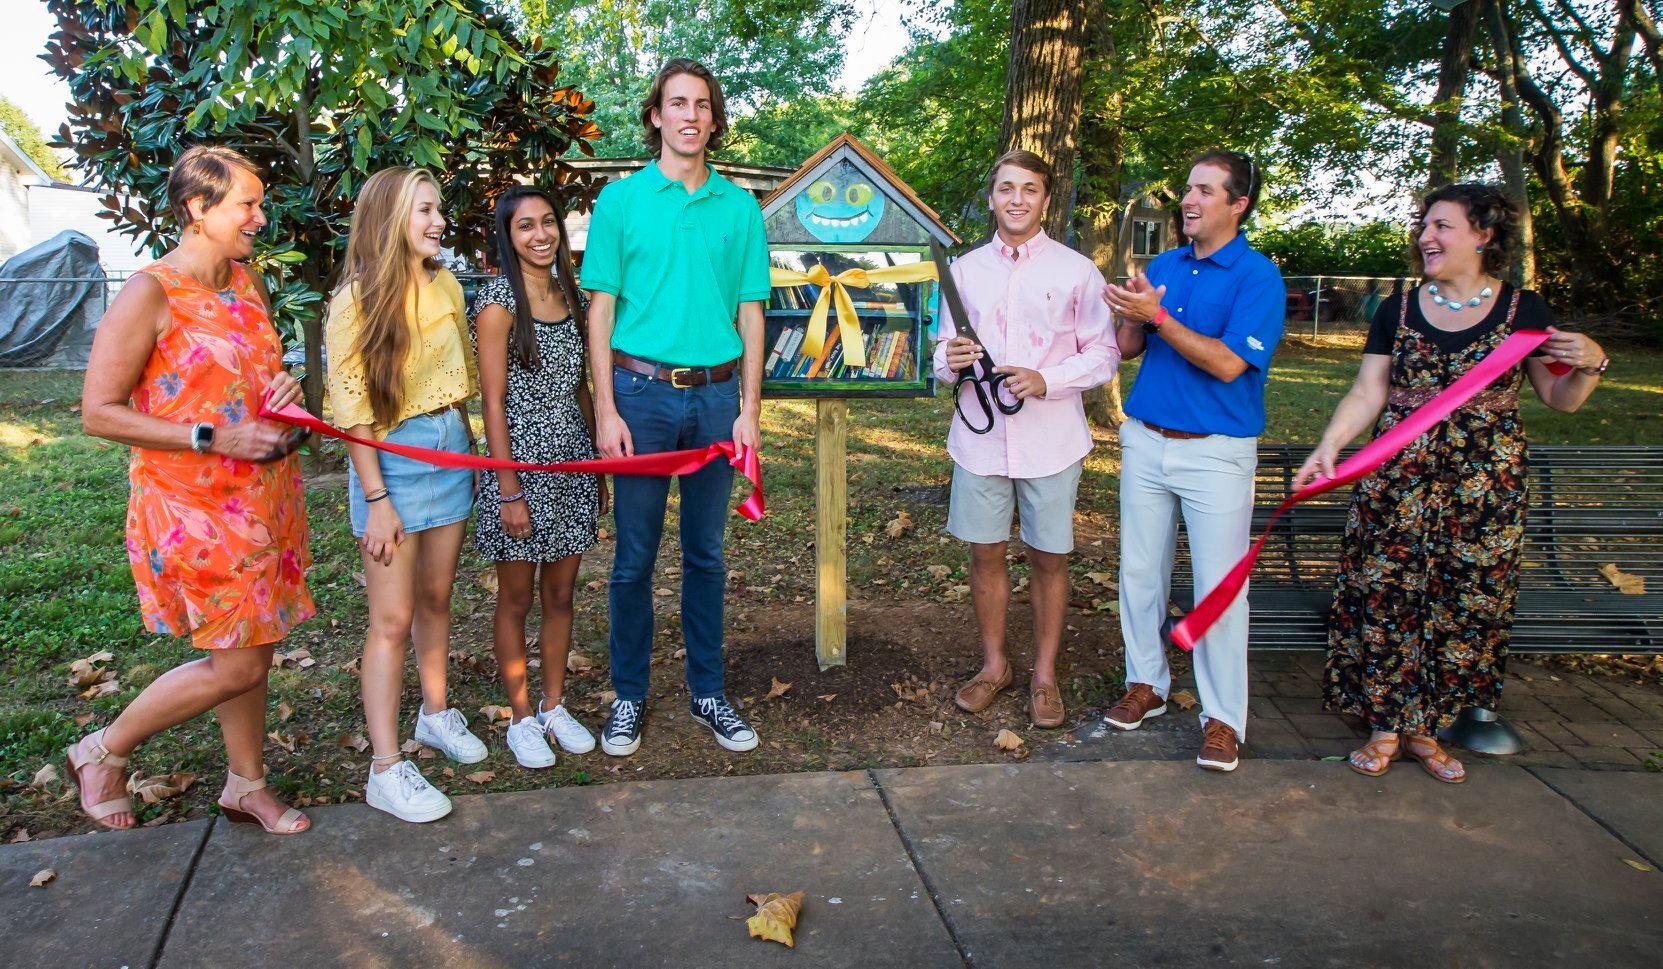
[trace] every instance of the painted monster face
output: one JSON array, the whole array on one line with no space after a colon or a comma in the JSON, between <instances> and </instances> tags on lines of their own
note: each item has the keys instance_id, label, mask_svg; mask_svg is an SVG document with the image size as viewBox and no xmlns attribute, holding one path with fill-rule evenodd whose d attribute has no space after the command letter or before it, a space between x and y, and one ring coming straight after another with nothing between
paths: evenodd
<instances>
[{"instance_id":1,"label":"painted monster face","mask_svg":"<svg viewBox=\"0 0 1663 969\"><path fill-rule=\"evenodd\" d=\"M794 208L800 222L815 239L831 244L863 242L873 232L884 214L886 202L884 195L852 164L844 159L823 177L813 182L797 195Z\"/></svg>"}]
</instances>

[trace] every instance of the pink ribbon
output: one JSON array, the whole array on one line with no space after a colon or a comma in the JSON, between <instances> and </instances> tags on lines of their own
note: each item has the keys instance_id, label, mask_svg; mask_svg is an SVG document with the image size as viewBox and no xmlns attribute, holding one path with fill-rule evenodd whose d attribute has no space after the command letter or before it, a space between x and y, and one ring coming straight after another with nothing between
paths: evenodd
<instances>
[{"instance_id":1,"label":"pink ribbon","mask_svg":"<svg viewBox=\"0 0 1663 969\"><path fill-rule=\"evenodd\" d=\"M1227 574L1172 630L1172 640L1184 650L1191 650L1237 598L1242 591L1276 520L1294 505L1356 481L1379 468L1480 391L1512 369L1552 335L1544 330L1519 330L1508 336L1499 347L1482 359L1442 392L1336 466L1334 477L1315 479L1286 499L1275 510L1258 540Z\"/></svg>"},{"instance_id":2,"label":"pink ribbon","mask_svg":"<svg viewBox=\"0 0 1663 969\"><path fill-rule=\"evenodd\" d=\"M530 463L416 447L355 436L330 425L293 403L274 411L262 403L259 416L294 426L306 428L320 434L442 467L503 471L559 472L665 476L690 474L719 458L724 458L754 485L752 492L738 507L739 515L757 522L765 514L765 499L762 484L759 456L755 448L741 448L731 441L717 442L704 448L545 464Z\"/></svg>"}]
</instances>

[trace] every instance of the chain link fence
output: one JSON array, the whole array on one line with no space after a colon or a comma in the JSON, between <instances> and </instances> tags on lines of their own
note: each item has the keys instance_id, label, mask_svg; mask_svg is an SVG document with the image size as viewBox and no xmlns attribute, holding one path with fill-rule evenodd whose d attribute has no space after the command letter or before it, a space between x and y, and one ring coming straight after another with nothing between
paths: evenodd
<instances>
[{"instance_id":1,"label":"chain link fence","mask_svg":"<svg viewBox=\"0 0 1663 969\"><path fill-rule=\"evenodd\" d=\"M1338 276L1319 275L1315 276L1284 276L1284 282L1287 293L1285 330L1289 333L1309 334L1313 339L1323 334L1366 333L1375 311L1381 303L1401 294L1417 280L1412 277Z\"/></svg>"}]
</instances>

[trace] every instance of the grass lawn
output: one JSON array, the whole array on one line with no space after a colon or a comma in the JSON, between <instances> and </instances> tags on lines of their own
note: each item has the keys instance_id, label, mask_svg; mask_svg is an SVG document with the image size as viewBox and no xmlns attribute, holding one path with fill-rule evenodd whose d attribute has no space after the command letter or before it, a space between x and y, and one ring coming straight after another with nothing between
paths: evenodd
<instances>
[{"instance_id":1,"label":"grass lawn","mask_svg":"<svg viewBox=\"0 0 1663 969\"><path fill-rule=\"evenodd\" d=\"M421 764L450 793L653 777L959 762L1002 757L982 735L988 727L1026 723L1020 703L1008 700L991 723L949 721L952 680L976 663L963 584L964 549L941 534L950 466L942 445L951 404L940 400L860 402L851 408L849 443L851 647L848 670L813 673L814 403L771 401L763 414L770 516L760 524L734 519L729 546L730 692L746 703L766 742L755 755L728 757L683 723L676 601L677 553L665 548L654 688L648 741L662 739L661 752L618 762L596 751L536 774L518 769L493 730L490 780L478 785L430 759ZM123 549L127 450L83 436L79 423L79 373L0 373L0 838L86 829L62 782L30 783L74 737L108 720L161 672L193 656L188 644L143 630ZM363 732L353 663L361 645L365 611L356 549L347 529L342 451L327 446L307 466L314 567L308 577L320 615L295 631L285 649L309 651L273 674L269 758L275 784L285 795L322 802L359 797L368 756L344 745ZM1101 578L1114 570L1118 453L1111 434L1101 432L1082 483L1070 644L1064 666L1072 707L1098 703L1119 688L1118 632ZM1551 413L1530 397L1526 418L1534 442L1663 444L1663 352L1621 349L1604 385L1579 415ZM1268 442L1313 442L1356 371L1360 337L1326 337L1316 342L1290 339L1279 353L1270 384ZM490 654L490 565L475 556L469 543L455 600L452 701L481 727L480 707L501 702ZM203 780L181 797L140 808L145 820L200 816L217 793L224 762L211 716L159 736L139 751L133 768L143 773L190 772ZM611 544L605 540L588 557L580 580L576 641L595 666L569 679L569 705L597 729L607 688L605 579ZM70 683L71 662L107 649L120 688L86 700ZM783 699L764 698L775 676L797 686ZM1024 606L1012 609L1012 649L1023 639ZM914 525L898 538L885 531L903 510ZM406 713L416 703L413 665L406 679Z\"/></svg>"}]
</instances>

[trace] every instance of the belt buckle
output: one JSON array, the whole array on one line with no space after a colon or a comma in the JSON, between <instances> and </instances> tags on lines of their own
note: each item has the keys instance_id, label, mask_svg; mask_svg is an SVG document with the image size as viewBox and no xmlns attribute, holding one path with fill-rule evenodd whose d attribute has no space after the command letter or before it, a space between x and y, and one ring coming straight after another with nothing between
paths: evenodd
<instances>
[{"instance_id":1,"label":"belt buckle","mask_svg":"<svg viewBox=\"0 0 1663 969\"><path fill-rule=\"evenodd\" d=\"M688 389L696 385L690 379L698 368L671 368L669 376L669 382L672 387L678 389ZM688 382L683 384L684 375Z\"/></svg>"}]
</instances>

